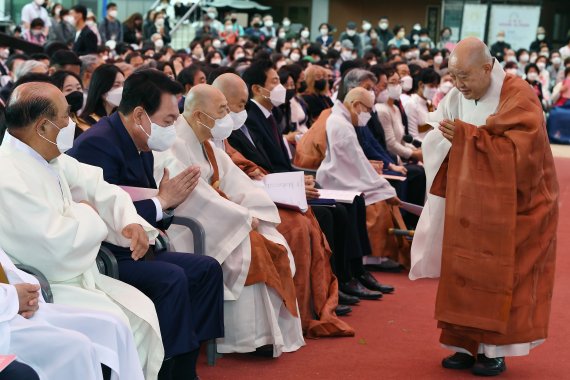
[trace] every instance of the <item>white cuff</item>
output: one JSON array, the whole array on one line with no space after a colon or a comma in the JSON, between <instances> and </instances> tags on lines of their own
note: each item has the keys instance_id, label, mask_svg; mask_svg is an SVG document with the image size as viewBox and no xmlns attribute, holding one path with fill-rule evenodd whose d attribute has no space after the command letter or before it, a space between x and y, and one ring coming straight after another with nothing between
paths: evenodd
<instances>
[{"instance_id":1,"label":"white cuff","mask_svg":"<svg viewBox=\"0 0 570 380\"><path fill-rule=\"evenodd\" d=\"M154 202L156 209L156 222L161 221L163 218L163 212L161 204L157 197L153 197L150 199Z\"/></svg>"}]
</instances>

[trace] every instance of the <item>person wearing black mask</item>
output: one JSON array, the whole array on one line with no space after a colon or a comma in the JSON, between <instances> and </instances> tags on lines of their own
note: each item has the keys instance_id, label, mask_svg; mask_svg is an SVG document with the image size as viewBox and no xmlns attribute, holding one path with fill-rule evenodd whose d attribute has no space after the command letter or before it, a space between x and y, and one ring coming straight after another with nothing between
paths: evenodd
<instances>
[{"instance_id":1,"label":"person wearing black mask","mask_svg":"<svg viewBox=\"0 0 570 380\"><path fill-rule=\"evenodd\" d=\"M323 110L332 107L333 103L329 96L329 86L327 78L327 71L323 66L313 65L306 69L305 73L305 77L307 85L307 90L303 93L302 98L308 104L309 118L309 124L312 124L318 117Z\"/></svg>"},{"instance_id":2,"label":"person wearing black mask","mask_svg":"<svg viewBox=\"0 0 570 380\"><path fill-rule=\"evenodd\" d=\"M74 73L66 71L56 71L50 78L52 84L62 91L70 107L70 117L76 125L75 130L75 139L84 131L90 127L88 123L79 118L78 113L84 107L83 85L80 77Z\"/></svg>"}]
</instances>

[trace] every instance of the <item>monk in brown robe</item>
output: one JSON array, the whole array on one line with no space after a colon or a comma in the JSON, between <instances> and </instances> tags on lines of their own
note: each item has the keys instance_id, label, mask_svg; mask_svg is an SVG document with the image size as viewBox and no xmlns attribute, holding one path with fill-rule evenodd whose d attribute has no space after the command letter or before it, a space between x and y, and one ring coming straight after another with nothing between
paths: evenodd
<instances>
[{"instance_id":1,"label":"monk in brown robe","mask_svg":"<svg viewBox=\"0 0 570 380\"><path fill-rule=\"evenodd\" d=\"M298 167L308 169L317 170L323 160L324 160L327 147L326 138L326 122L331 113L332 108L324 109L310 128L297 143L295 155L293 159L293 164Z\"/></svg>"},{"instance_id":2,"label":"monk in brown robe","mask_svg":"<svg viewBox=\"0 0 570 380\"><path fill-rule=\"evenodd\" d=\"M431 186L430 197L444 198L443 241L441 247L441 274L436 303L436 318L442 331L439 342L457 352L441 362L445 368L458 369L472 368L473 374L487 376L497 375L506 370L504 357L524 355L547 338L554 275L558 213L558 188L553 159L546 133L544 118L540 102L526 82L505 72L479 39L469 38L459 43L450 57L449 68L456 85L428 119L439 122L439 129L429 133L423 143L426 167L430 168L430 159L425 154L441 155L442 162ZM429 218L437 214L437 209L432 209ZM417 233L422 233L420 220ZM428 204L435 198L428 198Z\"/></svg>"},{"instance_id":3,"label":"monk in brown robe","mask_svg":"<svg viewBox=\"0 0 570 380\"><path fill-rule=\"evenodd\" d=\"M346 323L338 318L334 311L338 305L338 281L331 269L330 261L331 251L314 215L310 209L306 214L278 207L281 222L276 229L285 237L295 259L296 271L294 279L303 330L308 338L335 336L354 336L354 330ZM214 81L213 86L219 89L226 97L229 109L234 113L238 113L243 110L248 99L248 92L246 84L236 74L223 74ZM252 178L261 178L267 172L246 158L230 146L226 140L225 150L236 165Z\"/></svg>"}]
</instances>

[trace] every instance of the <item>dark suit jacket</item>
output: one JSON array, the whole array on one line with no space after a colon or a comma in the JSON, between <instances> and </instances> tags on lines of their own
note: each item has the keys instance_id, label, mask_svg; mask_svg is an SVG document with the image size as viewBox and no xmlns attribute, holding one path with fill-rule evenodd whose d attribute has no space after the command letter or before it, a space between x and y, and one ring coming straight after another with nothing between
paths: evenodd
<instances>
[{"instance_id":1,"label":"dark suit jacket","mask_svg":"<svg viewBox=\"0 0 570 380\"><path fill-rule=\"evenodd\" d=\"M150 188L157 188L153 175L153 167L154 161L152 152L143 152L139 153L132 139L123 125L118 113L114 113L108 117L104 117L96 124L81 134L75 141L73 147L66 153L81 162L103 168L104 179L108 182L117 185ZM150 224L157 228L156 218L157 214L156 206L153 201L151 199L134 202L137 212Z\"/></svg>"},{"instance_id":2,"label":"dark suit jacket","mask_svg":"<svg viewBox=\"0 0 570 380\"><path fill-rule=\"evenodd\" d=\"M248 116L245 123L252 137L257 148L263 150L270 162L273 169L271 172L287 172L293 170L280 131L278 131L278 137L276 137L272 124L259 107L250 100L247 105ZM245 157L263 167L264 166L245 155L248 153L240 151ZM239 150L238 148L234 146L235 149Z\"/></svg>"},{"instance_id":3,"label":"dark suit jacket","mask_svg":"<svg viewBox=\"0 0 570 380\"><path fill-rule=\"evenodd\" d=\"M228 139L229 144L246 158L269 172L273 172L274 169L269 158L260 144L254 145L241 130L234 130Z\"/></svg>"},{"instance_id":4,"label":"dark suit jacket","mask_svg":"<svg viewBox=\"0 0 570 380\"><path fill-rule=\"evenodd\" d=\"M93 31L86 25L81 31L77 39L73 45L73 51L79 56L89 54L93 54L97 53L97 37Z\"/></svg>"}]
</instances>

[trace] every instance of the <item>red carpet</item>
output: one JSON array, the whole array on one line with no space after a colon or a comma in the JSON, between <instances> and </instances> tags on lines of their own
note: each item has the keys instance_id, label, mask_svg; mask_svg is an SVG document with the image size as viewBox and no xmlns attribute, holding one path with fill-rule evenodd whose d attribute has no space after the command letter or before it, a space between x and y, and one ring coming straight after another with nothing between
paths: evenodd
<instances>
[{"instance_id":1,"label":"red carpet","mask_svg":"<svg viewBox=\"0 0 570 380\"><path fill-rule=\"evenodd\" d=\"M362 301L346 319L356 330L356 338L332 338L317 340L307 340L307 345L295 353L283 354L279 359L265 359L252 357L248 355L226 355L218 361L215 367L207 367L205 355L200 357L199 373L202 380L217 379L416 379L453 379L476 378L468 372L443 370L439 361L450 352L440 347L438 340L439 335L433 315L437 282L429 280L409 281L405 274L381 274L376 276L382 281L396 286L396 294L386 296L380 301ZM560 217L558 239L557 273L551 318L550 335L545 343L532 351L530 356L506 359L508 370L500 377L506 379L559 379L570 378L570 317L566 308L570 303L569 257L567 248L570 244L570 159L556 159L560 189Z\"/></svg>"}]
</instances>

